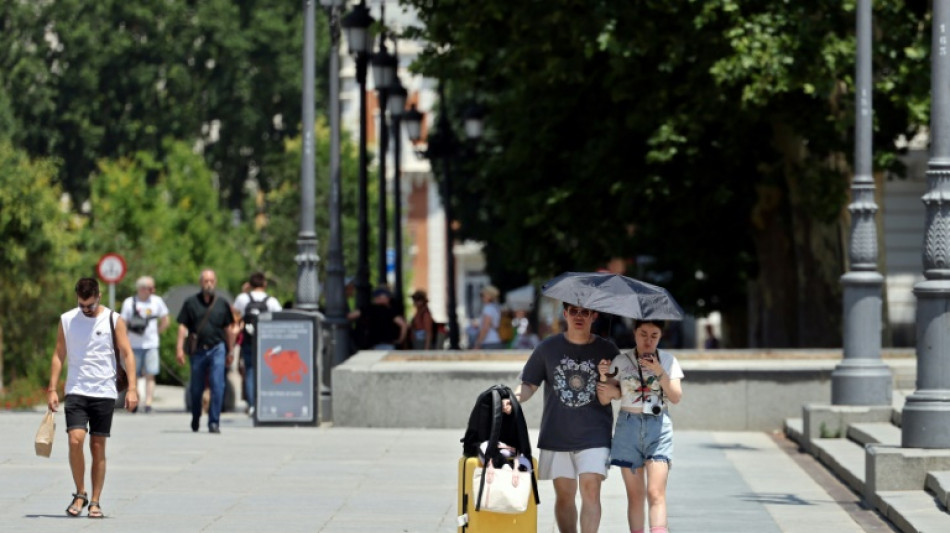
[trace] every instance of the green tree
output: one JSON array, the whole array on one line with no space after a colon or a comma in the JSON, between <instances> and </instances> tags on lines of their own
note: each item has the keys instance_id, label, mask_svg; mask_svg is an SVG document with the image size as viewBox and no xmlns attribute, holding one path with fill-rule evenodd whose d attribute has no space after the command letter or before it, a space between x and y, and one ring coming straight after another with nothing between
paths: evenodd
<instances>
[{"instance_id":1,"label":"green tree","mask_svg":"<svg viewBox=\"0 0 950 533\"><path fill-rule=\"evenodd\" d=\"M556 0L549 2L483 2L407 0L419 10L424 27L412 31L430 43L415 67L426 74L446 81L454 120L465 100L476 98L490 109L486 139L466 162L455 198L463 236L484 240L491 270L522 269L536 280L567 270L597 268L610 256L642 257L635 274L667 285L685 307L696 314L723 311L731 345L790 346L832 346L840 343L840 277L844 269L847 196L853 140L854 3L813 0L791 3L765 3L742 0L696 0L683 3ZM875 3L875 143L878 168L900 172L894 139L926 124L929 33L926 6L896 0Z\"/></svg>"},{"instance_id":2,"label":"green tree","mask_svg":"<svg viewBox=\"0 0 950 533\"><path fill-rule=\"evenodd\" d=\"M32 160L22 151L13 148L8 141L0 141L0 280L0 304L4 311L0 315L0 329L3 333L3 359L0 363L3 374L0 381L15 377L36 376L48 371L52 345L55 341L57 318L64 308L63 304L72 294L72 283L80 259L75 247L77 230L83 221L69 213L69 208L61 203L62 189L54 184L57 166L48 160Z\"/></svg>"},{"instance_id":3,"label":"green tree","mask_svg":"<svg viewBox=\"0 0 950 533\"><path fill-rule=\"evenodd\" d=\"M300 223L301 140L297 137L287 141L286 152L269 164L267 180L273 185L268 192L258 191L247 200L246 213L253 213L244 226L247 244L240 249L251 269L265 271L271 281L269 290L284 300L293 298L296 285L297 267L293 259L297 253L297 239ZM341 138L342 226L344 264L347 275L353 276L356 270L358 243L358 160L354 144L346 134ZM318 276L322 284L326 279L326 272L329 256L329 131L325 121L321 120L317 122L315 134L316 148L315 159L316 172L315 225L319 257ZM377 193L377 180L370 175L368 199L370 213L376 213ZM370 242L376 242L376 224L370 224ZM370 265L375 264L375 249L370 249Z\"/></svg>"},{"instance_id":4,"label":"green tree","mask_svg":"<svg viewBox=\"0 0 950 533\"><path fill-rule=\"evenodd\" d=\"M216 191L214 176L201 157L183 142L167 141L163 147L164 159L160 161L148 152L138 152L131 157L100 162L98 171L91 181L91 189L89 222L83 234L84 258L93 264L106 252L119 252L125 257L130 275L119 285L117 294L133 294L135 277L146 274L152 275L160 287L196 283L199 271L206 267L215 268L221 288L237 287L245 276L246 263L237 251L243 246L240 233L233 226L228 211L221 207Z\"/></svg>"},{"instance_id":5,"label":"green tree","mask_svg":"<svg viewBox=\"0 0 950 533\"><path fill-rule=\"evenodd\" d=\"M220 193L232 209L240 208L245 180L269 161L269 155L282 153L285 138L299 135L302 32L301 4L282 0L256 0L236 3L229 0L142 0L137 2L60 0L53 2L4 2L0 10L0 89L5 90L20 127L14 133L14 142L35 155L54 156L63 161L59 176L65 188L80 201L89 195L89 180L99 160L129 157L139 151L151 151L161 160L164 138L174 138L200 142L208 165L219 175ZM326 32L322 32L317 57L326 62ZM324 63L317 72L327 72Z\"/></svg>"}]
</instances>

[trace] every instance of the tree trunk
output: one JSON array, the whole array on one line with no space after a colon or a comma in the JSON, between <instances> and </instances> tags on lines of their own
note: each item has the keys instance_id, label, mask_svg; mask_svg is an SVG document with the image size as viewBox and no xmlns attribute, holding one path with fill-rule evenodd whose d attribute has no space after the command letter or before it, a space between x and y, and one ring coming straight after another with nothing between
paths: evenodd
<instances>
[{"instance_id":1,"label":"tree trunk","mask_svg":"<svg viewBox=\"0 0 950 533\"><path fill-rule=\"evenodd\" d=\"M752 216L753 237L759 268L757 278L750 283L748 322L748 347L794 347L794 334L798 329L796 308L798 308L797 263L792 238L790 208L787 195L780 187L764 185L757 187L757 203Z\"/></svg>"},{"instance_id":2,"label":"tree trunk","mask_svg":"<svg viewBox=\"0 0 950 533\"><path fill-rule=\"evenodd\" d=\"M801 138L779 124L775 129L775 146L785 159L771 171L775 178L772 185L761 185L757 188L758 198L752 213L753 238L759 263L758 277L750 283L748 346L777 348L794 347L841 347L842 308L840 278L843 273L844 252L839 220L829 224L817 219L804 198L801 177L815 161L805 161L807 153Z\"/></svg>"}]
</instances>

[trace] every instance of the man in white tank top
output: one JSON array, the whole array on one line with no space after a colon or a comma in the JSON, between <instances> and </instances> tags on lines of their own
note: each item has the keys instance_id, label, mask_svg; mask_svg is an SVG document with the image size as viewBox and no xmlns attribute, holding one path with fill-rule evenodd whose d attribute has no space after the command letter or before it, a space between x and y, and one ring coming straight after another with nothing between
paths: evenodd
<instances>
[{"instance_id":1,"label":"man in white tank top","mask_svg":"<svg viewBox=\"0 0 950 533\"><path fill-rule=\"evenodd\" d=\"M65 399L66 424L69 441L69 460L76 491L66 512L69 516L78 517L88 503L90 518L103 518L99 500L104 482L106 466L105 448L110 432L117 394L116 382L117 372L125 372L130 383L135 383L135 358L128 339L125 322L109 308L99 305L100 295L98 283L94 278L81 278L75 288L79 306L61 315L56 345L51 364L51 374L48 390L48 408L56 413L59 407L58 384L64 362L68 359ZM92 495L90 500L85 489L85 458L83 446L87 432L89 433L92 464L90 471ZM131 412L139 403L134 387L128 390L125 397L125 408ZM125 369L117 368L114 345L121 353Z\"/></svg>"}]
</instances>

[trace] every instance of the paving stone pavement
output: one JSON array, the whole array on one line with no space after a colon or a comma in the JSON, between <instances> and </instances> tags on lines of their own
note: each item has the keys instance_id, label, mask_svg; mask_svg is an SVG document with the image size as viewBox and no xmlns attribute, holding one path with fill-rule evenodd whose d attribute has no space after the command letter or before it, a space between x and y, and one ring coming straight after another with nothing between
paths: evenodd
<instances>
[{"instance_id":1,"label":"paving stone pavement","mask_svg":"<svg viewBox=\"0 0 950 533\"><path fill-rule=\"evenodd\" d=\"M73 488L67 462L67 445L62 412L57 415L57 436L51 459L34 456L32 440L43 411L0 412L0 532L118 531L155 532L225 531L230 532L456 532L457 465L462 430L378 429L319 427L254 427L244 414L224 414L219 435L209 434L203 424L200 433L192 433L178 387L160 387L153 414L117 413L107 448L108 470L101 504L107 519L69 518L64 514ZM674 532L772 532L843 533L864 531L846 511L847 504L829 495L765 432L677 431L675 455L668 492L670 530ZM614 468L604 485L602 533L626 532L626 500L619 472ZM539 531L554 532L553 493L550 482L540 483Z\"/></svg>"}]
</instances>

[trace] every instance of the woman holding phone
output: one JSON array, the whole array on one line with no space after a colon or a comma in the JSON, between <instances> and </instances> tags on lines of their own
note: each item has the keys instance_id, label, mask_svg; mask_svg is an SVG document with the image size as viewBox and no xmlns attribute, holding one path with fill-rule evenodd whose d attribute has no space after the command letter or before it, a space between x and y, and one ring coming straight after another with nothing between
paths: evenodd
<instances>
[{"instance_id":1,"label":"woman holding phone","mask_svg":"<svg viewBox=\"0 0 950 533\"><path fill-rule=\"evenodd\" d=\"M667 405L678 403L682 397L681 381L684 375L678 362L672 354L658 349L665 322L657 320L635 320L634 335L636 346L633 353L623 352L612 361L601 360L598 368L610 398L621 400L620 412L617 418L610 455L610 464L620 467L628 502L628 523L632 533L643 533L645 520L644 499L649 505L650 533L667 533L666 487L673 456L673 427Z\"/></svg>"}]
</instances>

